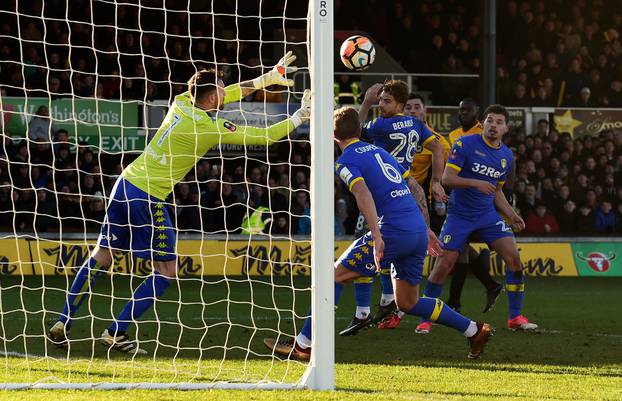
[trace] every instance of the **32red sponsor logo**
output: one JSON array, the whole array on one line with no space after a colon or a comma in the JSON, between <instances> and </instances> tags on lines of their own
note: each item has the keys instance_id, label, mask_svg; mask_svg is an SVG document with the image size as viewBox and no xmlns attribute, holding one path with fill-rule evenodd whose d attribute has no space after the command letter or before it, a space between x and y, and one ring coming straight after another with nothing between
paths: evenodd
<instances>
[{"instance_id":1,"label":"32red sponsor logo","mask_svg":"<svg viewBox=\"0 0 622 401\"><path fill-rule=\"evenodd\" d=\"M587 256L583 256L581 252L577 252L576 257L581 260L586 261L590 268L597 272L606 272L610 267L612 261L616 259L617 256L613 251L606 255L600 252L590 252Z\"/></svg>"}]
</instances>

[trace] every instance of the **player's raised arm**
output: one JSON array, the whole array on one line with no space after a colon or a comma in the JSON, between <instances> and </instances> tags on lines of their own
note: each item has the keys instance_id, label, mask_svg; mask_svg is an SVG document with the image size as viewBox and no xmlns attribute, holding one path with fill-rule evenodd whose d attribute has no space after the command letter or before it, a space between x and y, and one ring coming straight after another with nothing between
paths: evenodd
<instances>
[{"instance_id":1,"label":"player's raised arm","mask_svg":"<svg viewBox=\"0 0 622 401\"><path fill-rule=\"evenodd\" d=\"M367 120L367 116L371 107L379 101L380 97L383 87L383 83L377 83L369 87L366 92L362 103L358 113L359 114L359 118L362 124Z\"/></svg>"},{"instance_id":2,"label":"player's raised arm","mask_svg":"<svg viewBox=\"0 0 622 401\"><path fill-rule=\"evenodd\" d=\"M446 202L449 198L445 192L441 182L446 159L445 158L443 147L438 139L432 134L432 138L434 139L424 144L424 147L432 152L432 175L431 179L432 185L432 194L435 201L442 202Z\"/></svg>"},{"instance_id":3,"label":"player's raised arm","mask_svg":"<svg viewBox=\"0 0 622 401\"><path fill-rule=\"evenodd\" d=\"M287 135L303 123L308 120L310 116L311 100L311 92L307 89L303 95L300 108L289 118L265 128L249 126L238 126L224 119L217 119L218 129L218 133L221 137L219 143L243 145L270 145Z\"/></svg>"},{"instance_id":4,"label":"player's raised arm","mask_svg":"<svg viewBox=\"0 0 622 401\"><path fill-rule=\"evenodd\" d=\"M289 50L269 72L258 77L252 80L242 82L230 85L225 88L225 97L224 102L225 104L236 101L247 96L257 90L265 88L272 85L279 85L291 87L294 84L292 79L288 78L292 73L296 72L298 68L290 65L296 60L296 56Z\"/></svg>"}]
</instances>

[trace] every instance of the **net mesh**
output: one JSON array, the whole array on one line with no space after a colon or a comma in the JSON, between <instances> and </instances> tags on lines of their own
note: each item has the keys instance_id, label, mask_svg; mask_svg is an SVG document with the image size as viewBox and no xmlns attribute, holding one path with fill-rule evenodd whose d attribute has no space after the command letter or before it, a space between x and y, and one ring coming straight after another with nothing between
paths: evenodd
<instances>
[{"instance_id":1,"label":"net mesh","mask_svg":"<svg viewBox=\"0 0 622 401\"><path fill-rule=\"evenodd\" d=\"M0 7L0 102L2 137L0 168L0 352L4 361L0 382L93 384L140 383L292 383L298 381L306 365L277 357L261 343L264 337L289 338L295 334L309 304L310 241L309 198L310 156L307 126L272 146L219 145L198 158L197 166L179 183L165 203L177 232L178 278L148 312L131 324L129 332L149 354L145 356L130 356L102 346L97 339L152 270L151 262L124 250L115 254L111 268L83 291L86 300L73 320L68 349L59 349L45 339L47 330L58 318L77 270L86 262L96 242L114 184L124 168L141 153L158 128L174 96L186 90L186 80L201 67L216 67L224 71L226 84L248 80L268 71L289 49L298 56L295 88L269 87L228 105L219 115L237 124L265 127L288 116L297 106L307 73L307 2L280 0L256 1L68 0L4 1ZM242 227L254 216L261 217L257 232L247 236Z\"/></svg>"}]
</instances>

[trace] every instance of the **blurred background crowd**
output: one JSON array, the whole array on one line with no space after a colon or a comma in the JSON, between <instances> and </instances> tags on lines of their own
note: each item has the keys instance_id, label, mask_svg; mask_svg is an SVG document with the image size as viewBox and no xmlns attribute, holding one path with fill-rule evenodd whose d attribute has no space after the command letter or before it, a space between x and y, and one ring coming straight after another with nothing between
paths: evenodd
<instances>
[{"instance_id":1,"label":"blurred background crowd","mask_svg":"<svg viewBox=\"0 0 622 401\"><path fill-rule=\"evenodd\" d=\"M287 3L288 20L265 18L236 19L234 13L267 17L284 15L280 1L238 2L231 0L205 2L166 1L167 12L162 12L163 0L143 0L140 7L124 3L53 0L22 2L7 0L0 10L0 93L1 97L93 98L120 100L167 100L185 90L185 82L201 61L218 59L227 71L229 82L254 78L275 62L283 48L265 43L284 43L286 31L305 28L306 6ZM498 101L509 106L622 107L622 66L621 59L622 1L594 0L508 1L498 3L497 72ZM76 141L76 133L55 127L44 105L28 116L28 139L24 141L3 128L0 155L0 231L40 232L97 231L105 212L105 200L122 169L138 155L132 153L112 154ZM622 132L606 131L597 136L574 138L541 120L533 136L516 129L505 138L517 158L516 206L527 223L527 235L619 235L622 231ZM262 206L272 211L264 213L265 231L274 234L309 234L309 142L304 136L291 141L282 141L262 158L204 158L176 189L170 200L178 229L219 234L242 232L243 219ZM365 31L409 72L435 72L447 74L480 73L481 12L476 1L394 1L388 6L376 0L361 8L352 0L335 0L336 29ZM416 90L430 92L433 104L454 105L474 91L473 80L429 80L415 80ZM335 234L352 235L358 212L346 188L335 179ZM281 93L259 92L246 100L280 101ZM374 8L374 20L361 17ZM206 11L218 13L215 19Z\"/></svg>"}]
</instances>

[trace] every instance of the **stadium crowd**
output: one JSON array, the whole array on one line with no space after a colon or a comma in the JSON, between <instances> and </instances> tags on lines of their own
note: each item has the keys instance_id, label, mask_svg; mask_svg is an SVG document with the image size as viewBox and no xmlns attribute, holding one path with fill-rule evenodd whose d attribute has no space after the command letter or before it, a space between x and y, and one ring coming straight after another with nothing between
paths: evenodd
<instances>
[{"instance_id":1,"label":"stadium crowd","mask_svg":"<svg viewBox=\"0 0 622 401\"><path fill-rule=\"evenodd\" d=\"M622 107L622 63L620 63L622 22L619 0L574 0L526 1L508 0L497 4L497 80L498 98L501 103L510 106ZM410 73L476 74L480 72L482 31L482 2L470 1L394 1L387 7L378 0L371 0L368 7L356 7L351 0L337 0L336 5L336 28L368 32L378 43L382 43L393 57ZM473 95L474 80L462 79L438 79L426 77L417 80L418 90L431 92L434 104L455 104L463 97ZM363 18L370 8L374 9L375 19ZM387 20L396 22L387 27ZM404 47L404 41L414 45Z\"/></svg>"},{"instance_id":2,"label":"stadium crowd","mask_svg":"<svg viewBox=\"0 0 622 401\"><path fill-rule=\"evenodd\" d=\"M182 91L196 60L211 60L216 53L223 64L230 63L228 82L257 76L262 65L271 65L277 46L259 46L257 41L214 40L212 32L236 36L227 26L237 26L240 39L283 40L282 23L275 19L262 20L260 27L249 24L235 25L235 1L218 1L219 10L195 9L191 11L219 11L219 18L213 19L203 13L187 13L187 2L167 1L167 23L155 9L100 2L72 1L66 11L62 0L19 2L19 35L15 12L0 12L0 84L2 96L97 97L109 99L167 99ZM622 106L622 47L618 33L622 27L622 14L610 11L615 1L590 0L589 12L585 13L587 1L508 1L499 9L498 80L499 100L509 106ZM55 129L44 106L29 119L29 141L19 140L4 130L0 161L0 231L25 231L96 231L104 215L105 200L117 175L137 155L101 153L85 144L71 144L76 133ZM542 121L535 136L517 130L506 138L517 158L516 205L527 222L528 235L620 235L622 225L622 134L608 131L597 137L573 138ZM207 158L176 189L171 201L178 229L216 233L240 233L246 216L259 207L271 209L265 230L273 234L309 234L309 143L302 138L279 144L267 161ZM478 72L481 18L475 2L396 1L392 7L377 7L379 14L368 27L338 26L357 19L358 7L349 7L350 0L335 1L337 28L368 30L408 71L455 73ZM347 189L336 179L335 234L352 234L357 212ZM435 103L456 104L465 88L453 84L446 88L421 80L418 88L432 91ZM425 45L400 48L405 33ZM400 22L389 29L381 29L390 14ZM295 28L304 23L293 18L288 23ZM16 3L9 1L5 10L16 9ZM266 13L270 2L265 0L261 13ZM111 28L113 15L120 29ZM85 21L83 16L93 14L94 21ZM306 14L294 8L293 16ZM110 37L117 37L116 44L110 44ZM130 28L140 25L143 33ZM92 6L92 14L82 11Z\"/></svg>"}]
</instances>

